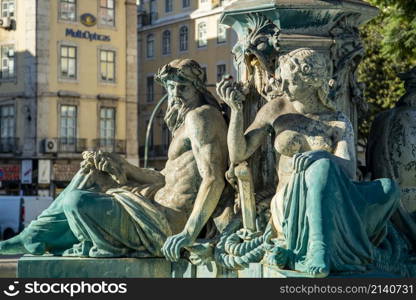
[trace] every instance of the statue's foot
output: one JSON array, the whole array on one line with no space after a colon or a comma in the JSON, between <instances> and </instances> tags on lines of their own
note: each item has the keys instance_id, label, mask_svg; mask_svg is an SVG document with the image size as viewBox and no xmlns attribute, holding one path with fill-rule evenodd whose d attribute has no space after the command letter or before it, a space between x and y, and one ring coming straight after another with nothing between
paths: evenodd
<instances>
[{"instance_id":1,"label":"statue's foot","mask_svg":"<svg viewBox=\"0 0 416 300\"><path fill-rule=\"evenodd\" d=\"M320 266L312 265L308 267L307 272L309 274L316 278L323 278L328 276L329 274L329 267L327 266Z\"/></svg>"},{"instance_id":2,"label":"statue's foot","mask_svg":"<svg viewBox=\"0 0 416 300\"><path fill-rule=\"evenodd\" d=\"M89 257L96 258L112 258L121 257L125 257L127 256L126 253L115 253L102 249L98 248L97 246L93 246L90 250L89 253Z\"/></svg>"},{"instance_id":3,"label":"statue's foot","mask_svg":"<svg viewBox=\"0 0 416 300\"><path fill-rule=\"evenodd\" d=\"M0 242L0 255L11 255L28 254L29 252L24 246L20 235L18 235L14 237L5 241Z\"/></svg>"},{"instance_id":4,"label":"statue's foot","mask_svg":"<svg viewBox=\"0 0 416 300\"><path fill-rule=\"evenodd\" d=\"M85 241L78 244L74 244L72 248L66 249L62 254L62 256L67 257L89 257L89 252L92 246L92 243L88 241Z\"/></svg>"},{"instance_id":5,"label":"statue's foot","mask_svg":"<svg viewBox=\"0 0 416 300\"><path fill-rule=\"evenodd\" d=\"M307 255L306 272L314 277L320 278L327 277L330 272L330 266L326 248L324 244L320 242L312 242L311 246L309 247Z\"/></svg>"}]
</instances>

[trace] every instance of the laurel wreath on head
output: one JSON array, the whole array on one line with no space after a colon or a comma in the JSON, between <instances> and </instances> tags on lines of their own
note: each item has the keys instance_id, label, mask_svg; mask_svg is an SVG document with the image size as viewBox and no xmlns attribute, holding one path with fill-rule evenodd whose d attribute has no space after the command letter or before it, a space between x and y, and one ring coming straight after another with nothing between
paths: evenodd
<instances>
[{"instance_id":1,"label":"laurel wreath on head","mask_svg":"<svg viewBox=\"0 0 416 300\"><path fill-rule=\"evenodd\" d=\"M155 77L156 81L165 86L167 81L170 78L176 76L182 79L184 79L192 83L197 89L201 91L205 91L206 89L204 81L204 72L200 66L196 61L188 59L179 59L175 60L159 69Z\"/></svg>"}]
</instances>

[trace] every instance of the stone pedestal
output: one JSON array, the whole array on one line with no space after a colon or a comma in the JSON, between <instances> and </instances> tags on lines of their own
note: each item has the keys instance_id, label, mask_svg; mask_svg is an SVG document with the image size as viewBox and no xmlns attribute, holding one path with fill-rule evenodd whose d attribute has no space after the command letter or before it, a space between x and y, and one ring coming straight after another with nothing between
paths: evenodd
<instances>
[{"instance_id":1,"label":"stone pedestal","mask_svg":"<svg viewBox=\"0 0 416 300\"><path fill-rule=\"evenodd\" d=\"M250 264L249 268L239 271L235 271L227 270L213 263L203 266L195 266L183 259L176 263L171 263L162 258L141 258L143 259L129 258L99 259L87 258L75 258L44 256L38 256L25 255L18 262L17 278L285 278L308 277L301 273L293 271L283 270L273 267L264 266L257 263ZM357 278L372 277L387 278L398 277L391 274L379 272L370 272L359 274L345 274L333 275L329 277L352 277Z\"/></svg>"},{"instance_id":2,"label":"stone pedestal","mask_svg":"<svg viewBox=\"0 0 416 300\"><path fill-rule=\"evenodd\" d=\"M26 255L18 261L17 274L19 278L162 278L171 277L171 273L172 269L171 265L168 261L160 259L140 259L128 258L104 259L82 258L55 257L51 256L34 256Z\"/></svg>"},{"instance_id":3,"label":"stone pedestal","mask_svg":"<svg viewBox=\"0 0 416 300\"><path fill-rule=\"evenodd\" d=\"M162 258L117 258L111 259L77 258L46 256L36 256L26 255L18 260L17 273L17 278L212 278L237 277L237 273L221 269L214 264L206 266L194 266L187 261L182 259L178 262L172 263Z\"/></svg>"}]
</instances>

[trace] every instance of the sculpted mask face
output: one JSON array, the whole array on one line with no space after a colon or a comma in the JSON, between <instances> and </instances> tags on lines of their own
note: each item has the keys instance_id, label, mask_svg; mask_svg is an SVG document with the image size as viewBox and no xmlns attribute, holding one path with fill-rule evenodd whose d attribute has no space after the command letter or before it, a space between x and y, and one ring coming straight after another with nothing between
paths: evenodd
<instances>
[{"instance_id":1,"label":"sculpted mask face","mask_svg":"<svg viewBox=\"0 0 416 300\"><path fill-rule=\"evenodd\" d=\"M233 49L233 53L237 60L245 66L245 71L242 75L242 81L247 85L251 85L256 88L257 92L269 101L268 93L274 88L269 85L270 80L274 79L274 72L280 48L278 40L280 32L279 27L261 13L249 13L246 18L246 34L238 42Z\"/></svg>"},{"instance_id":2,"label":"sculpted mask face","mask_svg":"<svg viewBox=\"0 0 416 300\"><path fill-rule=\"evenodd\" d=\"M177 129L182 125L185 119L186 113L190 110L200 105L200 94L198 90L194 87L192 83L186 80L168 80L166 83L166 87L168 95L168 106L166 114L164 119L170 131L174 134Z\"/></svg>"}]
</instances>

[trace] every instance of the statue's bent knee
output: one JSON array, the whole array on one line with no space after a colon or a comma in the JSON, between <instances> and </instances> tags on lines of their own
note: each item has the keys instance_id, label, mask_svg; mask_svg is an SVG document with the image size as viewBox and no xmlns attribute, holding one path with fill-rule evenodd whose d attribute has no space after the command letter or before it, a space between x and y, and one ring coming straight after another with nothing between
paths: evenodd
<instances>
[{"instance_id":1,"label":"statue's bent knee","mask_svg":"<svg viewBox=\"0 0 416 300\"><path fill-rule=\"evenodd\" d=\"M94 206L94 201L91 196L91 192L86 191L82 190L72 190L66 194L64 199L63 206L65 212L77 212L90 210L90 208Z\"/></svg>"},{"instance_id":2,"label":"statue's bent knee","mask_svg":"<svg viewBox=\"0 0 416 300\"><path fill-rule=\"evenodd\" d=\"M327 182L328 177L332 177L337 167L335 163L331 159L325 158L321 158L310 165L307 169L305 173L305 181L308 187L316 187L316 186Z\"/></svg>"}]
</instances>

